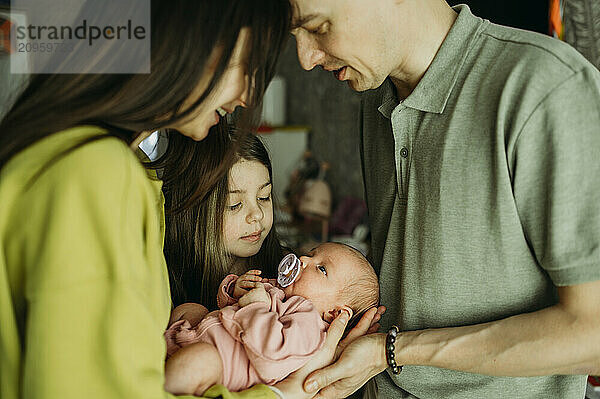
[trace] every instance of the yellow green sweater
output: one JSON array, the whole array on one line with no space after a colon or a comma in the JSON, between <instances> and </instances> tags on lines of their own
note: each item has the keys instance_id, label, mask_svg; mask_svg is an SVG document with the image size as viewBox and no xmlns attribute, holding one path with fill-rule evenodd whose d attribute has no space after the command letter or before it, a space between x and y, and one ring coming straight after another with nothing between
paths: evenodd
<instances>
[{"instance_id":1,"label":"yellow green sweater","mask_svg":"<svg viewBox=\"0 0 600 399\"><path fill-rule=\"evenodd\" d=\"M104 133L99 128L86 126L66 130L49 136L16 155L0 171L0 397L4 399L29 398L71 399L169 398L163 389L165 349L163 332L167 324L171 307L167 271L162 249L164 234L164 213L159 181L151 180L133 152L120 139L108 138L89 143L56 159L58 154L85 138ZM235 395L218 385L207 392L207 397L240 398L277 398L268 387L261 385Z\"/></svg>"}]
</instances>

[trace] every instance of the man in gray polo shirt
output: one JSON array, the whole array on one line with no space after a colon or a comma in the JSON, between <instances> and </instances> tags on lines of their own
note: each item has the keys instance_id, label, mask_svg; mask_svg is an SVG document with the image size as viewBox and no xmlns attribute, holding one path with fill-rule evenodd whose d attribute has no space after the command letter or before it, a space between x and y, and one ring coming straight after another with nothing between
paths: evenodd
<instances>
[{"instance_id":1,"label":"man in gray polo shirt","mask_svg":"<svg viewBox=\"0 0 600 399\"><path fill-rule=\"evenodd\" d=\"M472 15L467 6L450 7L442 0L291 0L294 10L294 29L300 62L306 70L319 65L364 94L361 127L363 170L372 231L372 260L381 280L381 303L389 308L381 321L385 332L394 324L402 331L394 343L395 362L405 369L394 375L386 362L385 333L362 336L345 349L337 363L307 379L306 388L313 379L324 397L345 397L376 373L380 398L583 398L586 374L600 374L600 73L571 47L550 37L495 25Z\"/></svg>"}]
</instances>

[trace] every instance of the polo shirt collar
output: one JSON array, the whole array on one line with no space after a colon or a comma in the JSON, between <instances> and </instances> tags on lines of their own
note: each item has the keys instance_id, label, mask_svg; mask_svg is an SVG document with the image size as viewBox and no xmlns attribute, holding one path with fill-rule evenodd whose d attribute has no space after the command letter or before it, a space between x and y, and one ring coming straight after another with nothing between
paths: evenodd
<instances>
[{"instance_id":1,"label":"polo shirt collar","mask_svg":"<svg viewBox=\"0 0 600 399\"><path fill-rule=\"evenodd\" d=\"M385 116L386 118L390 119L393 111L399 103L395 87L388 77L383 83L380 89L381 91L381 104L378 108L379 112Z\"/></svg>"},{"instance_id":2,"label":"polo shirt collar","mask_svg":"<svg viewBox=\"0 0 600 399\"><path fill-rule=\"evenodd\" d=\"M416 109L421 111L441 114L444 110L451 93L456 83L461 69L471 47L472 42L477 38L477 34L485 25L487 21L473 15L467 5L459 5L452 8L459 13L457 18L429 67L411 94L402 102L403 106ZM379 110L385 117L390 118L392 111L399 103L394 85L388 77L382 88L382 102Z\"/></svg>"}]
</instances>

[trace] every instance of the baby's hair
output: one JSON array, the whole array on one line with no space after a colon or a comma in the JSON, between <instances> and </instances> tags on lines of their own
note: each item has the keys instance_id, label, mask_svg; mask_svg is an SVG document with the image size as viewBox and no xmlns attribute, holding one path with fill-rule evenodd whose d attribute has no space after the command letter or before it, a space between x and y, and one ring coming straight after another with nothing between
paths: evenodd
<instances>
[{"instance_id":1,"label":"baby's hair","mask_svg":"<svg viewBox=\"0 0 600 399\"><path fill-rule=\"evenodd\" d=\"M344 246L348 253L355 258L358 263L364 266L364 272L354 277L349 284L343 287L340 291L341 297L345 299L347 304L353 311L353 315L348 324L347 330L355 326L365 312L369 309L379 304L379 282L376 274L373 268L361 252L346 244L338 243Z\"/></svg>"}]
</instances>

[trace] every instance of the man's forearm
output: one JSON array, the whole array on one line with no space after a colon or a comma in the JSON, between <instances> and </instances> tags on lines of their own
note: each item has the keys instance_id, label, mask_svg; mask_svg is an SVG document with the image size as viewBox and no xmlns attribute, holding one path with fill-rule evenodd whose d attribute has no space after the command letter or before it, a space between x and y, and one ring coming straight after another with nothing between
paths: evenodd
<instances>
[{"instance_id":1,"label":"man's forearm","mask_svg":"<svg viewBox=\"0 0 600 399\"><path fill-rule=\"evenodd\" d=\"M502 376L530 376L560 374L600 374L600 317L586 317L574 314L560 304L537 312L518 315L502 320L470 326L403 332L396 346L397 358L406 364L424 365L489 375Z\"/></svg>"}]
</instances>

